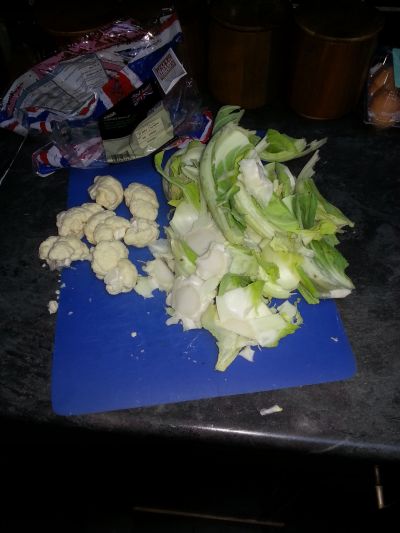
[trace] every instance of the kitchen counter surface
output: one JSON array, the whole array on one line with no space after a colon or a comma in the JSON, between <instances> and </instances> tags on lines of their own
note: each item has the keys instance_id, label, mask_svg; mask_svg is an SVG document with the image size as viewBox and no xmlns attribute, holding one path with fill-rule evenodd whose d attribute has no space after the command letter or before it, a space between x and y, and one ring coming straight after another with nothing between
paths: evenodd
<instances>
[{"instance_id":1,"label":"kitchen counter surface","mask_svg":"<svg viewBox=\"0 0 400 533\"><path fill-rule=\"evenodd\" d=\"M57 273L44 269L37 255L39 243L54 232L56 214L65 208L68 174L63 170L47 178L36 176L31 167L31 153L44 142L37 138L27 138L0 188L0 340L0 413L2 421L62 429L79 428L94 434L101 432L135 436L172 437L197 443L208 442L236 444L268 451L299 451L308 454L363 458L375 460L400 460L400 315L400 211L399 206L400 130L377 131L363 123L358 113L337 121L315 122L301 118L284 109L265 108L247 113L242 123L245 127L258 128L272 127L296 137L317 138L328 137L328 142L322 149L316 180L321 192L355 222L355 228L348 230L343 237L340 249L349 262L348 272L357 289L346 299L337 302L357 363L357 375L344 381L236 396L81 416L63 417L53 414L50 401L51 363L56 315L49 315L46 304L56 296ZM0 144L3 152L11 153L20 142L1 131ZM279 403L283 412L261 417L260 410Z\"/></svg>"}]
</instances>

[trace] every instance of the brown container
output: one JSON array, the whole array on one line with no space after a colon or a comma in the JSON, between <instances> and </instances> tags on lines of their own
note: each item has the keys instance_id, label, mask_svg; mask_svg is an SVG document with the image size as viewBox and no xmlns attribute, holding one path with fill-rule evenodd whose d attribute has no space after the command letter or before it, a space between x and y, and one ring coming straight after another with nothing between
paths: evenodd
<instances>
[{"instance_id":1,"label":"brown container","mask_svg":"<svg viewBox=\"0 0 400 533\"><path fill-rule=\"evenodd\" d=\"M43 0L36 6L36 16L38 24L53 38L56 45L62 48L81 39L81 38L98 29L103 25L114 20L115 16L115 10L113 6L102 0L96 3L96 7L92 2L86 4L80 0L63 0L58 2L56 8L52 0Z\"/></svg>"},{"instance_id":2,"label":"brown container","mask_svg":"<svg viewBox=\"0 0 400 533\"><path fill-rule=\"evenodd\" d=\"M238 105L247 109L251 109L260 107L270 100L277 91L281 77L283 62L284 51L283 33L278 31L286 21L287 11L287 3L275 1L253 2L227 2L214 2L211 12L210 23L208 57L208 85L212 94L220 103Z\"/></svg>"},{"instance_id":3,"label":"brown container","mask_svg":"<svg viewBox=\"0 0 400 533\"><path fill-rule=\"evenodd\" d=\"M358 7L359 8L326 9L319 11L301 12L295 15L296 29L291 80L289 90L289 101L294 110L300 115L314 119L336 119L349 112L356 106L366 79L371 56L376 46L377 36L383 25L383 17L375 11Z\"/></svg>"}]
</instances>

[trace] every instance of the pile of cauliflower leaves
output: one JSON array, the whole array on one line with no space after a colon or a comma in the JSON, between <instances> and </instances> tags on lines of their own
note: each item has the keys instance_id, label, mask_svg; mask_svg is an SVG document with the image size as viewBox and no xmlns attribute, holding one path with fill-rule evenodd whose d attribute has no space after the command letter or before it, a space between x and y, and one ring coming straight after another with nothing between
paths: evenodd
<instances>
[{"instance_id":1,"label":"pile of cauliflower leaves","mask_svg":"<svg viewBox=\"0 0 400 533\"><path fill-rule=\"evenodd\" d=\"M321 299L346 297L354 287L345 270L348 264L337 248L339 235L345 227L354 225L343 213L320 194L313 179L319 149L327 139L307 143L305 139L295 139L270 128L263 137L238 125L244 112L238 106L224 106L217 113L211 138L206 145L194 140L168 157L166 152L158 152L154 157L156 169L162 176L164 192L173 210L164 238L160 238L156 220L158 203L152 189L132 183L123 193L133 215L132 221L120 222L119 240L117 231L108 230L112 238L103 240L85 231L88 242L97 243L84 259L90 258L96 276L105 280L107 290L112 294L133 289L143 297L151 297L154 290L166 291L167 325L181 323L184 330L204 328L215 337L218 349L216 370L225 371L239 354L252 361L255 347L275 347L281 338L293 333L300 327L302 320L297 306L299 293L310 304L317 304ZM142 267L144 275L129 267L128 250L110 250L110 246L127 248L121 241L129 245L148 246L154 258ZM296 178L284 163L309 154L310 158ZM106 217L102 206L94 217ZM41 257L47 260L46 251L42 249Z\"/></svg>"}]
</instances>

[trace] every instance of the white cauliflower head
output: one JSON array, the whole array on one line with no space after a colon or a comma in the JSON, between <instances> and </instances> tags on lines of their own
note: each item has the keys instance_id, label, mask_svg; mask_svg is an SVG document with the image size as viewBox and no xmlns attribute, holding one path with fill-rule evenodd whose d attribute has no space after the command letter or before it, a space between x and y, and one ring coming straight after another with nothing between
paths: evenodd
<instances>
[{"instance_id":1,"label":"white cauliflower head","mask_svg":"<svg viewBox=\"0 0 400 533\"><path fill-rule=\"evenodd\" d=\"M70 266L72 261L83 260L90 260L90 252L86 244L76 237L72 236L62 237L64 236L51 236L42 242L39 248L39 255L40 259L45 260L49 266L51 270L58 269Z\"/></svg>"},{"instance_id":2,"label":"white cauliflower head","mask_svg":"<svg viewBox=\"0 0 400 533\"><path fill-rule=\"evenodd\" d=\"M92 250L92 261L91 266L95 274L99 279L103 279L108 272L117 266L120 259L124 259L128 258L128 249L121 241L100 241Z\"/></svg>"},{"instance_id":3,"label":"white cauliflower head","mask_svg":"<svg viewBox=\"0 0 400 533\"><path fill-rule=\"evenodd\" d=\"M128 228L130 228L130 222L126 219L122 217L118 216L109 217L101 223L97 224L94 230L94 243L98 243L102 241L122 240L125 235Z\"/></svg>"},{"instance_id":4,"label":"white cauliflower head","mask_svg":"<svg viewBox=\"0 0 400 533\"><path fill-rule=\"evenodd\" d=\"M98 204L108 209L113 210L119 206L124 197L123 188L120 182L112 176L107 175L105 176L96 176L93 184L89 187L88 192L92 200L93 200Z\"/></svg>"},{"instance_id":5,"label":"white cauliflower head","mask_svg":"<svg viewBox=\"0 0 400 533\"><path fill-rule=\"evenodd\" d=\"M115 295L120 293L129 292L135 287L138 277L138 273L136 267L130 260L125 258L126 259L120 259L115 267L108 271L104 278L104 281L106 285L106 289L109 294Z\"/></svg>"},{"instance_id":6,"label":"white cauliflower head","mask_svg":"<svg viewBox=\"0 0 400 533\"><path fill-rule=\"evenodd\" d=\"M100 205L92 203L86 203L81 206L73 207L57 214L56 223L58 230L59 236L74 236L80 239L85 234L83 229L88 219L95 213L102 211L103 209Z\"/></svg>"},{"instance_id":7,"label":"white cauliflower head","mask_svg":"<svg viewBox=\"0 0 400 533\"><path fill-rule=\"evenodd\" d=\"M124 242L128 245L132 245L136 247L141 248L146 246L154 241L158 239L159 233L159 227L157 223L151 220L146 219L142 218L132 218L130 226L127 230L124 237Z\"/></svg>"},{"instance_id":8,"label":"white cauliflower head","mask_svg":"<svg viewBox=\"0 0 400 533\"><path fill-rule=\"evenodd\" d=\"M133 182L124 190L125 202L133 216L138 218L142 218L154 221L157 218L159 205L156 194L151 188L140 183Z\"/></svg>"}]
</instances>

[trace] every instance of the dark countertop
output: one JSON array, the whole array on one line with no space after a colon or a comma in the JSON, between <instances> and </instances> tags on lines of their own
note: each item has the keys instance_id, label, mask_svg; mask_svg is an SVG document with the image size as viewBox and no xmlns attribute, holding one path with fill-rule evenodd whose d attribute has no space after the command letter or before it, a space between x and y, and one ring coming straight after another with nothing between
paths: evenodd
<instances>
[{"instance_id":1,"label":"dark countertop","mask_svg":"<svg viewBox=\"0 0 400 533\"><path fill-rule=\"evenodd\" d=\"M258 128L274 127L290 135L312 139L327 136L329 141L322 150L316 179L321 192L355 221L355 228L344 235L340 249L350 264L348 271L357 288L348 298L337 302L357 363L357 374L350 380L260 393L82 416L62 417L52 413L50 398L50 379L53 339L56 315L48 315L47 304L57 290L57 274L43 268L37 254L39 243L54 231L55 215L66 207L67 171L61 171L47 178L37 177L31 169L31 152L44 141L36 138L28 138L0 188L0 336L0 414L2 422L68 431L83 429L91 434L112 433L134 437L172 438L196 444L215 442L270 452L303 452L307 454L374 460L400 460L400 360L398 356L400 343L400 213L399 206L400 130L377 131L363 123L358 113L337 121L315 122L298 117L286 110L268 107L246 114L242 123L245 127ZM279 403L283 412L261 417L259 410ZM12 151L14 141L1 131L0 144L2 149Z\"/></svg>"}]
</instances>

